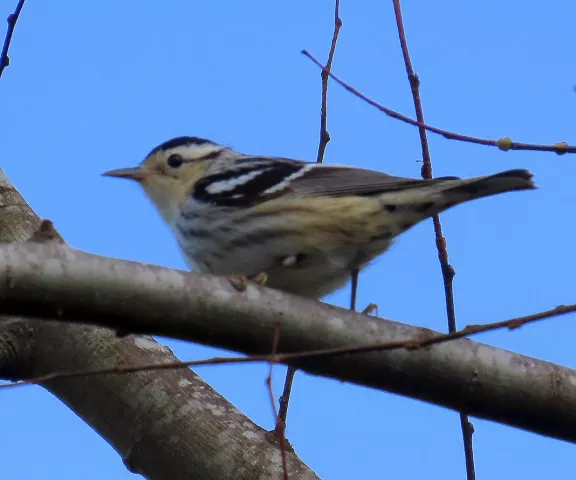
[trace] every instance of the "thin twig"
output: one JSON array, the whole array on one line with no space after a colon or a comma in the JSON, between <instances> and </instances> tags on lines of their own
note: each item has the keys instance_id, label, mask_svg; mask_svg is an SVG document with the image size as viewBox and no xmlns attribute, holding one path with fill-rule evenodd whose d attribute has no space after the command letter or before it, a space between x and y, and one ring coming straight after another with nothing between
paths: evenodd
<instances>
[{"instance_id":1,"label":"thin twig","mask_svg":"<svg viewBox=\"0 0 576 480\"><path fill-rule=\"evenodd\" d=\"M442 136L449 139L465 142L496 147L504 151L515 150L547 151L559 154L572 153L576 153L576 146L569 145L565 142L561 142L551 145L545 145L514 142L509 137L504 137L497 140L492 140L464 135L452 132L422 123L384 106L359 91L331 72L330 71L329 76L348 91L389 116L396 119L414 126L422 127L428 131ZM308 58L320 68L324 68L322 64L310 53L306 49L300 52Z\"/></svg>"},{"instance_id":2,"label":"thin twig","mask_svg":"<svg viewBox=\"0 0 576 480\"><path fill-rule=\"evenodd\" d=\"M318 146L317 162L322 163L326 147L330 140L330 136L327 130L327 93L329 76L331 69L338 37L339 31L342 25L342 22L339 16L339 8L340 4L339 0L335 0L334 25L333 35L326 65L322 68L321 75L322 88L321 95L321 108L320 131L319 148Z\"/></svg>"},{"instance_id":3,"label":"thin twig","mask_svg":"<svg viewBox=\"0 0 576 480\"><path fill-rule=\"evenodd\" d=\"M576 304L558 306L552 309L529 315L487 324L475 325L468 325L464 329L421 339L411 339L399 341L381 342L363 345L351 345L326 349L272 355L256 355L245 357L216 357L205 360L142 365L121 365L106 369L65 372L56 372L13 383L0 385L0 389L9 388L52 381L56 379L82 377L107 374L121 374L159 370L163 370L214 365L255 363L264 362L286 363L291 361L365 353L377 351L387 351L399 349L415 350L487 332L506 328L512 330L537 321L576 312Z\"/></svg>"},{"instance_id":4,"label":"thin twig","mask_svg":"<svg viewBox=\"0 0 576 480\"><path fill-rule=\"evenodd\" d=\"M283 471L283 479L288 480L288 475L286 455L285 436L285 426L278 414L274 395L272 378L275 361L279 339L280 331L280 325L278 322L275 326L270 360L269 365L269 373L266 379L266 383L275 420L275 428L273 431L275 438L279 443L282 461Z\"/></svg>"},{"instance_id":5,"label":"thin twig","mask_svg":"<svg viewBox=\"0 0 576 480\"><path fill-rule=\"evenodd\" d=\"M295 374L297 369L290 366L288 366L287 372L285 380L282 394L279 400L279 416L280 422L282 422L285 429L288 409L292 386Z\"/></svg>"},{"instance_id":6,"label":"thin twig","mask_svg":"<svg viewBox=\"0 0 576 480\"><path fill-rule=\"evenodd\" d=\"M14 12L7 17L8 26L5 38L0 56L0 77L1 77L5 68L9 65L10 61L8 53L15 27L25 2L25 0L19 0L19 1Z\"/></svg>"},{"instance_id":7,"label":"thin twig","mask_svg":"<svg viewBox=\"0 0 576 480\"><path fill-rule=\"evenodd\" d=\"M321 76L321 105L320 134L318 151L317 156L317 163L322 163L327 144L330 140L330 136L327 130L327 94L329 75L332 65L339 33L342 23L339 14L340 0L335 0L334 21L334 26L333 35L326 65L322 67ZM287 370L283 391L280 398L279 417L285 428L288 409L292 386L296 371L293 367L289 366Z\"/></svg>"},{"instance_id":8,"label":"thin twig","mask_svg":"<svg viewBox=\"0 0 576 480\"><path fill-rule=\"evenodd\" d=\"M357 296L359 277L359 269L354 269L351 273L351 288L350 305L349 309L352 311L356 311Z\"/></svg>"},{"instance_id":9,"label":"thin twig","mask_svg":"<svg viewBox=\"0 0 576 480\"><path fill-rule=\"evenodd\" d=\"M419 79L413 68L409 53L403 22L400 0L393 0L395 15L401 48L408 78L411 89L418 125L423 161L421 172L423 178L432 179L432 166L426 130L423 126L425 123L419 89L420 83ZM433 222L436 244L442 273L449 333L457 330L454 302L453 281L455 270L449 262L446 240L442 232L440 217L437 213L433 218ZM459 413L464 447L467 480L475 480L475 472L472 435L475 429L464 412Z\"/></svg>"}]
</instances>

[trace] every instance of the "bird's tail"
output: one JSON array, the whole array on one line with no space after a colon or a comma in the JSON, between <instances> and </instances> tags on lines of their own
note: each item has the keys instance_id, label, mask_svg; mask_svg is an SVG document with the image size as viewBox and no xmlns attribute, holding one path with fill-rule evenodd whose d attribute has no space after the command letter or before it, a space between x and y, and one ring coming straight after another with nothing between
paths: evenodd
<instances>
[{"instance_id":1,"label":"bird's tail","mask_svg":"<svg viewBox=\"0 0 576 480\"><path fill-rule=\"evenodd\" d=\"M398 232L405 231L417 223L427 218L444 211L456 205L475 199L512 191L532 189L536 188L532 180L532 175L529 171L521 169L514 169L487 176L464 179L456 177L439 177L382 194L380 198L383 206L383 210L389 212L397 222Z\"/></svg>"},{"instance_id":2,"label":"bird's tail","mask_svg":"<svg viewBox=\"0 0 576 480\"><path fill-rule=\"evenodd\" d=\"M440 182L438 185L440 191L449 199L458 203L472 199L480 198L510 191L532 189L536 188L532 179L533 175L529 171L522 169L514 169L487 176L473 178L461 180L447 180L443 183L441 178L436 179Z\"/></svg>"}]
</instances>

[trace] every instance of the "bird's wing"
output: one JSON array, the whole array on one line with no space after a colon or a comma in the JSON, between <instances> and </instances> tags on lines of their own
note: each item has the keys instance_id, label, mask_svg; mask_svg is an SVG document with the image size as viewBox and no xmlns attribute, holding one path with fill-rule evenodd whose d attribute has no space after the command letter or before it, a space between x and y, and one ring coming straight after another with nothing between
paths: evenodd
<instances>
[{"instance_id":1,"label":"bird's wing","mask_svg":"<svg viewBox=\"0 0 576 480\"><path fill-rule=\"evenodd\" d=\"M375 195L414 187L418 185L436 183L447 180L455 180L459 177L440 177L433 180L425 180L393 176L382 172L345 166L321 164L308 164L313 166L306 172L292 181L290 187L296 193L304 195L323 195L336 196L357 195L364 196Z\"/></svg>"},{"instance_id":2,"label":"bird's wing","mask_svg":"<svg viewBox=\"0 0 576 480\"><path fill-rule=\"evenodd\" d=\"M192 194L196 200L226 206L243 206L256 204L282 195L319 196L373 195L405 189L426 183L430 184L446 180L454 180L459 177L444 177L431 180L422 180L392 176L381 172L350 167L303 162L287 158L253 157L247 156L238 160L229 168L210 173L199 180L194 186Z\"/></svg>"}]
</instances>

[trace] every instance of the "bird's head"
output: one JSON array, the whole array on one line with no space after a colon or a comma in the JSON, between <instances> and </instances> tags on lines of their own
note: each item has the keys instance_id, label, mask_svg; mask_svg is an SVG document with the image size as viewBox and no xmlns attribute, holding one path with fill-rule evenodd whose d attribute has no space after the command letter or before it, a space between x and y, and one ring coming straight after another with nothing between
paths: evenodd
<instances>
[{"instance_id":1,"label":"bird's head","mask_svg":"<svg viewBox=\"0 0 576 480\"><path fill-rule=\"evenodd\" d=\"M154 148L138 166L129 168L124 168L107 171L101 175L106 176L124 178L134 180L140 184L168 224L172 223L179 213L179 206L189 193L193 185L204 173L215 160L225 157L228 152L232 153L232 150L205 139L196 137L177 137L161 144Z\"/></svg>"}]
</instances>

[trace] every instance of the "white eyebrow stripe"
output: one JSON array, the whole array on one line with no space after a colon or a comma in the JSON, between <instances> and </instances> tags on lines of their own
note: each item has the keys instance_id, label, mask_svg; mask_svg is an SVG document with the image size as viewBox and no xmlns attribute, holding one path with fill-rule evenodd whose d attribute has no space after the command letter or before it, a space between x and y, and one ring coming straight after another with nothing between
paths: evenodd
<instances>
[{"instance_id":1,"label":"white eyebrow stripe","mask_svg":"<svg viewBox=\"0 0 576 480\"><path fill-rule=\"evenodd\" d=\"M169 150L170 154L178 154L182 156L185 161L191 161L200 160L205 157L209 155L219 153L226 149L219 145L207 144L203 144L201 145L188 146L186 145L175 147ZM167 154L168 150L164 153Z\"/></svg>"}]
</instances>

